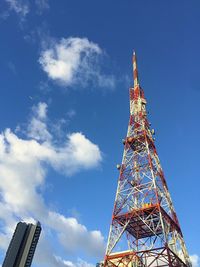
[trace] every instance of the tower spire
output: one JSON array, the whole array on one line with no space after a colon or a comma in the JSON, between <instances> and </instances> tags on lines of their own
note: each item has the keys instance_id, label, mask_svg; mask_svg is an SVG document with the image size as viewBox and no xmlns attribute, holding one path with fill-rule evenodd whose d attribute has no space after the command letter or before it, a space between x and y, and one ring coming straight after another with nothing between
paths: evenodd
<instances>
[{"instance_id":1,"label":"tower spire","mask_svg":"<svg viewBox=\"0 0 200 267\"><path fill-rule=\"evenodd\" d=\"M132 59L133 63L133 73L134 87L135 87L139 84L138 73L137 64L136 53L137 52L133 51L133 55Z\"/></svg>"}]
</instances>

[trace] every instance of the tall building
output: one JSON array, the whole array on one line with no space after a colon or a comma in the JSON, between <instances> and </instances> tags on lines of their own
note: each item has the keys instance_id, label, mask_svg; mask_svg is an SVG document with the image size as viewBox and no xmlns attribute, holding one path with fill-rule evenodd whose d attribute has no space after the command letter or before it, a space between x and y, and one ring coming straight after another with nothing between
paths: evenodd
<instances>
[{"instance_id":1,"label":"tall building","mask_svg":"<svg viewBox=\"0 0 200 267\"><path fill-rule=\"evenodd\" d=\"M144 92L139 83L135 52L133 55L133 73L134 85L130 90L130 117L127 135L123 141L124 149L122 164L117 166L119 170L119 175L118 184L108 239L106 252L104 260L104 267L182 267L190 267L191 265L181 229L170 195L154 142L154 131L150 126L147 116L146 106L147 102L144 95Z\"/></svg>"},{"instance_id":2,"label":"tall building","mask_svg":"<svg viewBox=\"0 0 200 267\"><path fill-rule=\"evenodd\" d=\"M36 225L32 224L28 224L24 222L19 222L17 225L11 241L7 251L6 254L2 267L30 267L31 265L34 254L39 238L41 231L41 226L39 222L38 221Z\"/></svg>"}]
</instances>

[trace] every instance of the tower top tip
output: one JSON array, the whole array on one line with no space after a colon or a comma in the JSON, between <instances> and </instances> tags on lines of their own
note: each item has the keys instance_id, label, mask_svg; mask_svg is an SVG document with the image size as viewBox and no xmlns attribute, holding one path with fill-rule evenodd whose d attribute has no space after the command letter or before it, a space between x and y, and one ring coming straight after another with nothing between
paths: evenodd
<instances>
[{"instance_id":1,"label":"tower top tip","mask_svg":"<svg viewBox=\"0 0 200 267\"><path fill-rule=\"evenodd\" d=\"M133 51L133 73L134 87L138 85L139 84L138 73L137 66L136 57L136 53L134 49Z\"/></svg>"}]
</instances>

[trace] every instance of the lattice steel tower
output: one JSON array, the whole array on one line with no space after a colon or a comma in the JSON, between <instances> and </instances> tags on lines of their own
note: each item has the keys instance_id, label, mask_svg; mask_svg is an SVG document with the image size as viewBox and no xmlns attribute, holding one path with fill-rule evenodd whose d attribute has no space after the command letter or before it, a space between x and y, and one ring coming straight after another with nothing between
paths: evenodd
<instances>
[{"instance_id":1,"label":"lattice steel tower","mask_svg":"<svg viewBox=\"0 0 200 267\"><path fill-rule=\"evenodd\" d=\"M146 100L142 89L139 84L136 60L136 56L134 52L133 57L133 69L134 87L130 89L130 118L128 127L127 138L123 140L124 146L124 152L122 162L118 167L120 171L117 190L107 246L106 253L104 260L104 267L147 267L163 266L190 267L191 265L184 241L180 226L175 212L155 146L153 137L154 131L150 129L150 125L147 118L146 105Z\"/></svg>"}]
</instances>

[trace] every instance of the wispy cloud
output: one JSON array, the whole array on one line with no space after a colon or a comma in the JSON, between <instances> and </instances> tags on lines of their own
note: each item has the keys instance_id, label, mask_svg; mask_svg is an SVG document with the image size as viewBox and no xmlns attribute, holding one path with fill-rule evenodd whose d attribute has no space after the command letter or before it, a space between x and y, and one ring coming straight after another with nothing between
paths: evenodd
<instances>
[{"instance_id":1,"label":"wispy cloud","mask_svg":"<svg viewBox=\"0 0 200 267\"><path fill-rule=\"evenodd\" d=\"M42 14L42 13L44 10L49 8L49 4L48 0L35 0L34 2L29 0L4 0L7 4L8 6L8 10L5 10L1 15L1 17L5 19L9 17L10 13L10 12L14 12L19 16L20 20L20 22L23 22L28 14L32 11L34 11L38 14Z\"/></svg>"},{"instance_id":2,"label":"wispy cloud","mask_svg":"<svg viewBox=\"0 0 200 267\"><path fill-rule=\"evenodd\" d=\"M29 1L19 0L5 0L9 6L9 8L10 10L15 12L23 18L28 14L30 10Z\"/></svg>"},{"instance_id":3,"label":"wispy cloud","mask_svg":"<svg viewBox=\"0 0 200 267\"><path fill-rule=\"evenodd\" d=\"M76 111L74 109L70 109L67 113L67 115L69 119L73 118L76 114Z\"/></svg>"},{"instance_id":4,"label":"wispy cloud","mask_svg":"<svg viewBox=\"0 0 200 267\"><path fill-rule=\"evenodd\" d=\"M40 15L44 10L49 8L49 1L47 0L35 0L35 4L37 8L37 10L39 13Z\"/></svg>"},{"instance_id":5,"label":"wispy cloud","mask_svg":"<svg viewBox=\"0 0 200 267\"><path fill-rule=\"evenodd\" d=\"M61 85L66 87L71 86L80 86L84 87L90 84L94 86L104 87L108 87L113 88L115 85L115 81L114 76L105 74L101 71L101 66L99 58L103 55L103 52L99 45L90 41L86 38L72 37L64 38L57 42L53 40L50 46L42 50L39 60L43 70L46 72L49 78L57 82Z\"/></svg>"},{"instance_id":6,"label":"wispy cloud","mask_svg":"<svg viewBox=\"0 0 200 267\"><path fill-rule=\"evenodd\" d=\"M0 237L0 245L1 249L5 249L16 223L19 219L26 220L40 220L44 228L53 232L61 246L67 251L72 251L81 250L88 254L96 256L102 254L104 247L104 239L100 231L96 230L90 230L84 225L79 223L77 219L73 217L67 217L49 207L44 198L40 190L44 186L48 171L48 166L59 172L69 176L81 170L94 168L98 166L102 159L101 152L98 146L90 141L86 136L79 132L68 134L66 139L61 145L55 145L55 136L49 131L47 121L48 121L47 112L48 107L46 103L40 103L34 107L32 116L25 132L27 136L23 138L9 129L5 129L0 135L0 211L0 217L2 230ZM52 257L52 266L56 266L56 258ZM47 263L50 260L46 258Z\"/></svg>"},{"instance_id":7,"label":"wispy cloud","mask_svg":"<svg viewBox=\"0 0 200 267\"><path fill-rule=\"evenodd\" d=\"M16 66L15 65L12 61L8 61L7 66L10 71L15 75L17 74Z\"/></svg>"},{"instance_id":8,"label":"wispy cloud","mask_svg":"<svg viewBox=\"0 0 200 267\"><path fill-rule=\"evenodd\" d=\"M27 136L34 139L38 141L51 141L52 137L47 128L46 122L47 118L47 104L45 103L41 103L41 101L38 105L33 107L33 111L34 115L31 119L28 125L27 130Z\"/></svg>"}]
</instances>

